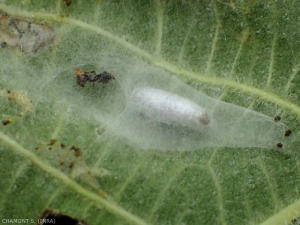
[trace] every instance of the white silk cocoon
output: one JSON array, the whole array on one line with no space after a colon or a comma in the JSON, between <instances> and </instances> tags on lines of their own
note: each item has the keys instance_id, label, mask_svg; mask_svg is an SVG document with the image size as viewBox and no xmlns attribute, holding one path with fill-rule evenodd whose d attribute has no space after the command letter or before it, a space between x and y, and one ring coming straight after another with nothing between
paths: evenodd
<instances>
[{"instance_id":1,"label":"white silk cocoon","mask_svg":"<svg viewBox=\"0 0 300 225\"><path fill-rule=\"evenodd\" d=\"M52 88L46 93L57 97L63 104L68 105L70 110L75 110L86 118L96 122L108 132L119 138L116 140L125 140L129 143L141 149L179 150L193 150L211 147L250 147L275 148L283 134L283 124L274 122L273 118L249 109L215 99L194 89L163 70L152 66L140 60L126 57L115 58L108 56L102 56L100 61L71 67L60 72L48 86ZM106 84L99 83L87 84L84 88L77 86L74 73L77 67L87 71L95 70L98 74L105 70L113 73L116 79ZM59 99L60 95L68 98Z\"/></svg>"}]
</instances>

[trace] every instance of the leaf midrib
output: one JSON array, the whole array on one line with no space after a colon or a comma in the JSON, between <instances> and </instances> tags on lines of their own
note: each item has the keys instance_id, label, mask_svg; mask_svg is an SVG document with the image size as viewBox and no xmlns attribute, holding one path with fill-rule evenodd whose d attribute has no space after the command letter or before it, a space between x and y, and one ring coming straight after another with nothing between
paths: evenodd
<instances>
[{"instance_id":1,"label":"leaf midrib","mask_svg":"<svg viewBox=\"0 0 300 225\"><path fill-rule=\"evenodd\" d=\"M167 61L156 55L153 55L146 51L134 45L103 29L97 26L69 17L62 17L58 15L48 13L36 12L31 12L13 8L0 3L0 9L10 14L26 17L34 18L39 19L48 19L56 21L62 22L81 27L82 28L91 30L101 35L111 41L113 41L145 59L153 65L159 67L176 75L179 77L191 79L195 81L205 82L206 83L217 86L226 86L235 89L240 90L251 95L255 96L268 102L270 102L290 111L296 115L300 117L300 107L294 103L288 100L283 98L271 91L257 88L256 87L224 78L216 77L210 77L202 73L198 73L181 68Z\"/></svg>"}]
</instances>

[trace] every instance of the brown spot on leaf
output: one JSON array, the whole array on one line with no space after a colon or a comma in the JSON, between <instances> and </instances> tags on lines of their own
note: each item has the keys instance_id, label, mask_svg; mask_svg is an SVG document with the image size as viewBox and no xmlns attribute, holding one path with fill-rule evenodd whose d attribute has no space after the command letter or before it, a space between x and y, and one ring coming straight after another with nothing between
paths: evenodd
<instances>
[{"instance_id":1,"label":"brown spot on leaf","mask_svg":"<svg viewBox=\"0 0 300 225\"><path fill-rule=\"evenodd\" d=\"M69 167L69 168L73 168L75 165L75 163L74 162L70 162Z\"/></svg>"},{"instance_id":2,"label":"brown spot on leaf","mask_svg":"<svg viewBox=\"0 0 300 225\"><path fill-rule=\"evenodd\" d=\"M17 115L18 118L21 118L24 114L25 113L21 110Z\"/></svg>"},{"instance_id":3,"label":"brown spot on leaf","mask_svg":"<svg viewBox=\"0 0 300 225\"><path fill-rule=\"evenodd\" d=\"M67 7L70 7L72 3L72 0L63 0Z\"/></svg>"},{"instance_id":4,"label":"brown spot on leaf","mask_svg":"<svg viewBox=\"0 0 300 225\"><path fill-rule=\"evenodd\" d=\"M80 148L78 148L74 146L72 146L71 149L72 150L76 151L75 152L75 156L77 157L81 155L81 152Z\"/></svg>"},{"instance_id":5,"label":"brown spot on leaf","mask_svg":"<svg viewBox=\"0 0 300 225\"><path fill-rule=\"evenodd\" d=\"M275 116L274 119L275 122L279 122L281 119L281 117L279 116Z\"/></svg>"},{"instance_id":6,"label":"brown spot on leaf","mask_svg":"<svg viewBox=\"0 0 300 225\"><path fill-rule=\"evenodd\" d=\"M291 136L289 135L293 132L290 130L288 130L286 131L284 136L287 136L285 137L289 136Z\"/></svg>"},{"instance_id":7,"label":"brown spot on leaf","mask_svg":"<svg viewBox=\"0 0 300 225\"><path fill-rule=\"evenodd\" d=\"M17 102L21 107L21 111L20 113L22 117L23 111L23 110L27 112L33 112L33 105L31 101L30 101L26 91L22 90L15 91L7 90L0 90L0 97L7 97L10 102Z\"/></svg>"},{"instance_id":8,"label":"brown spot on leaf","mask_svg":"<svg viewBox=\"0 0 300 225\"><path fill-rule=\"evenodd\" d=\"M47 145L55 145L57 141L57 140L54 139L50 139L50 143Z\"/></svg>"},{"instance_id":9,"label":"brown spot on leaf","mask_svg":"<svg viewBox=\"0 0 300 225\"><path fill-rule=\"evenodd\" d=\"M17 100L16 99L15 97L14 97L9 97L8 100L12 102Z\"/></svg>"},{"instance_id":10,"label":"brown spot on leaf","mask_svg":"<svg viewBox=\"0 0 300 225\"><path fill-rule=\"evenodd\" d=\"M3 14L5 15L1 15L1 19L7 20L9 18L7 14Z\"/></svg>"},{"instance_id":11,"label":"brown spot on leaf","mask_svg":"<svg viewBox=\"0 0 300 225\"><path fill-rule=\"evenodd\" d=\"M12 118L8 118L7 120L3 120L2 122L4 126L8 125L8 124L12 123L13 119L12 121Z\"/></svg>"}]
</instances>

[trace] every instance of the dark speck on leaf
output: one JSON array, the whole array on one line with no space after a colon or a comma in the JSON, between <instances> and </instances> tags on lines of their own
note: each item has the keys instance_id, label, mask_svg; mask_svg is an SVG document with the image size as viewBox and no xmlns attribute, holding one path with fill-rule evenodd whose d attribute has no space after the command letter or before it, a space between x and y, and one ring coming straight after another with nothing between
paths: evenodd
<instances>
[{"instance_id":1,"label":"dark speck on leaf","mask_svg":"<svg viewBox=\"0 0 300 225\"><path fill-rule=\"evenodd\" d=\"M70 162L69 168L73 168L75 164L74 162Z\"/></svg>"},{"instance_id":2,"label":"dark speck on leaf","mask_svg":"<svg viewBox=\"0 0 300 225\"><path fill-rule=\"evenodd\" d=\"M67 7L70 7L72 3L72 0L64 0L64 4L65 3Z\"/></svg>"},{"instance_id":3,"label":"dark speck on leaf","mask_svg":"<svg viewBox=\"0 0 300 225\"><path fill-rule=\"evenodd\" d=\"M278 143L277 146L277 147L282 148L283 146L283 144L282 143Z\"/></svg>"},{"instance_id":4,"label":"dark speck on leaf","mask_svg":"<svg viewBox=\"0 0 300 225\"><path fill-rule=\"evenodd\" d=\"M1 121L3 122L1 123L5 126L11 123L12 121L10 118L6 120Z\"/></svg>"},{"instance_id":5,"label":"dark speck on leaf","mask_svg":"<svg viewBox=\"0 0 300 225\"><path fill-rule=\"evenodd\" d=\"M50 139L50 143L47 145L55 145L57 141L57 140L54 139Z\"/></svg>"},{"instance_id":6,"label":"dark speck on leaf","mask_svg":"<svg viewBox=\"0 0 300 225\"><path fill-rule=\"evenodd\" d=\"M81 151L80 148L78 148L74 146L72 146L70 150L74 150L75 152L75 156L77 157L81 155Z\"/></svg>"},{"instance_id":7,"label":"dark speck on leaf","mask_svg":"<svg viewBox=\"0 0 300 225\"><path fill-rule=\"evenodd\" d=\"M286 136L286 137L290 135L292 132L291 130L288 130L286 131L284 136Z\"/></svg>"},{"instance_id":8,"label":"dark speck on leaf","mask_svg":"<svg viewBox=\"0 0 300 225\"><path fill-rule=\"evenodd\" d=\"M281 119L281 117L279 116L275 116L274 119L275 122L279 122Z\"/></svg>"}]
</instances>

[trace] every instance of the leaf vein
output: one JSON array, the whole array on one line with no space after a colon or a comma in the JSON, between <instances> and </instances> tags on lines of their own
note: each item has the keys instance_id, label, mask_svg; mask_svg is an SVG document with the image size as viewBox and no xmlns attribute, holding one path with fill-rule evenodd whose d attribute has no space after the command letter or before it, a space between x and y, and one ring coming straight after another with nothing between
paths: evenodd
<instances>
[{"instance_id":1,"label":"leaf vein","mask_svg":"<svg viewBox=\"0 0 300 225\"><path fill-rule=\"evenodd\" d=\"M214 37L211 51L208 61L206 71L206 73L209 73L211 68L212 61L214 56L214 53L216 49L217 42L219 38L219 32L221 25L220 19L219 18L216 4L215 0L213 1L214 9L216 17L217 24Z\"/></svg>"},{"instance_id":2,"label":"leaf vein","mask_svg":"<svg viewBox=\"0 0 300 225\"><path fill-rule=\"evenodd\" d=\"M122 218L135 224L142 225L148 224L140 218L128 212L115 203L104 198L96 194L91 192L83 187L72 180L65 174L49 165L33 153L23 147L6 135L0 132L0 138L5 144L9 146L17 153L18 153L24 157L28 158L33 161L42 169L49 174L56 178L60 180L75 191L83 196L104 206L107 210L116 215Z\"/></svg>"},{"instance_id":3,"label":"leaf vein","mask_svg":"<svg viewBox=\"0 0 300 225\"><path fill-rule=\"evenodd\" d=\"M161 52L161 47L163 32L163 18L164 10L160 1L161 0L156 0L156 8L157 14L156 12L157 18L157 33L156 46L155 55L159 56Z\"/></svg>"}]
</instances>

